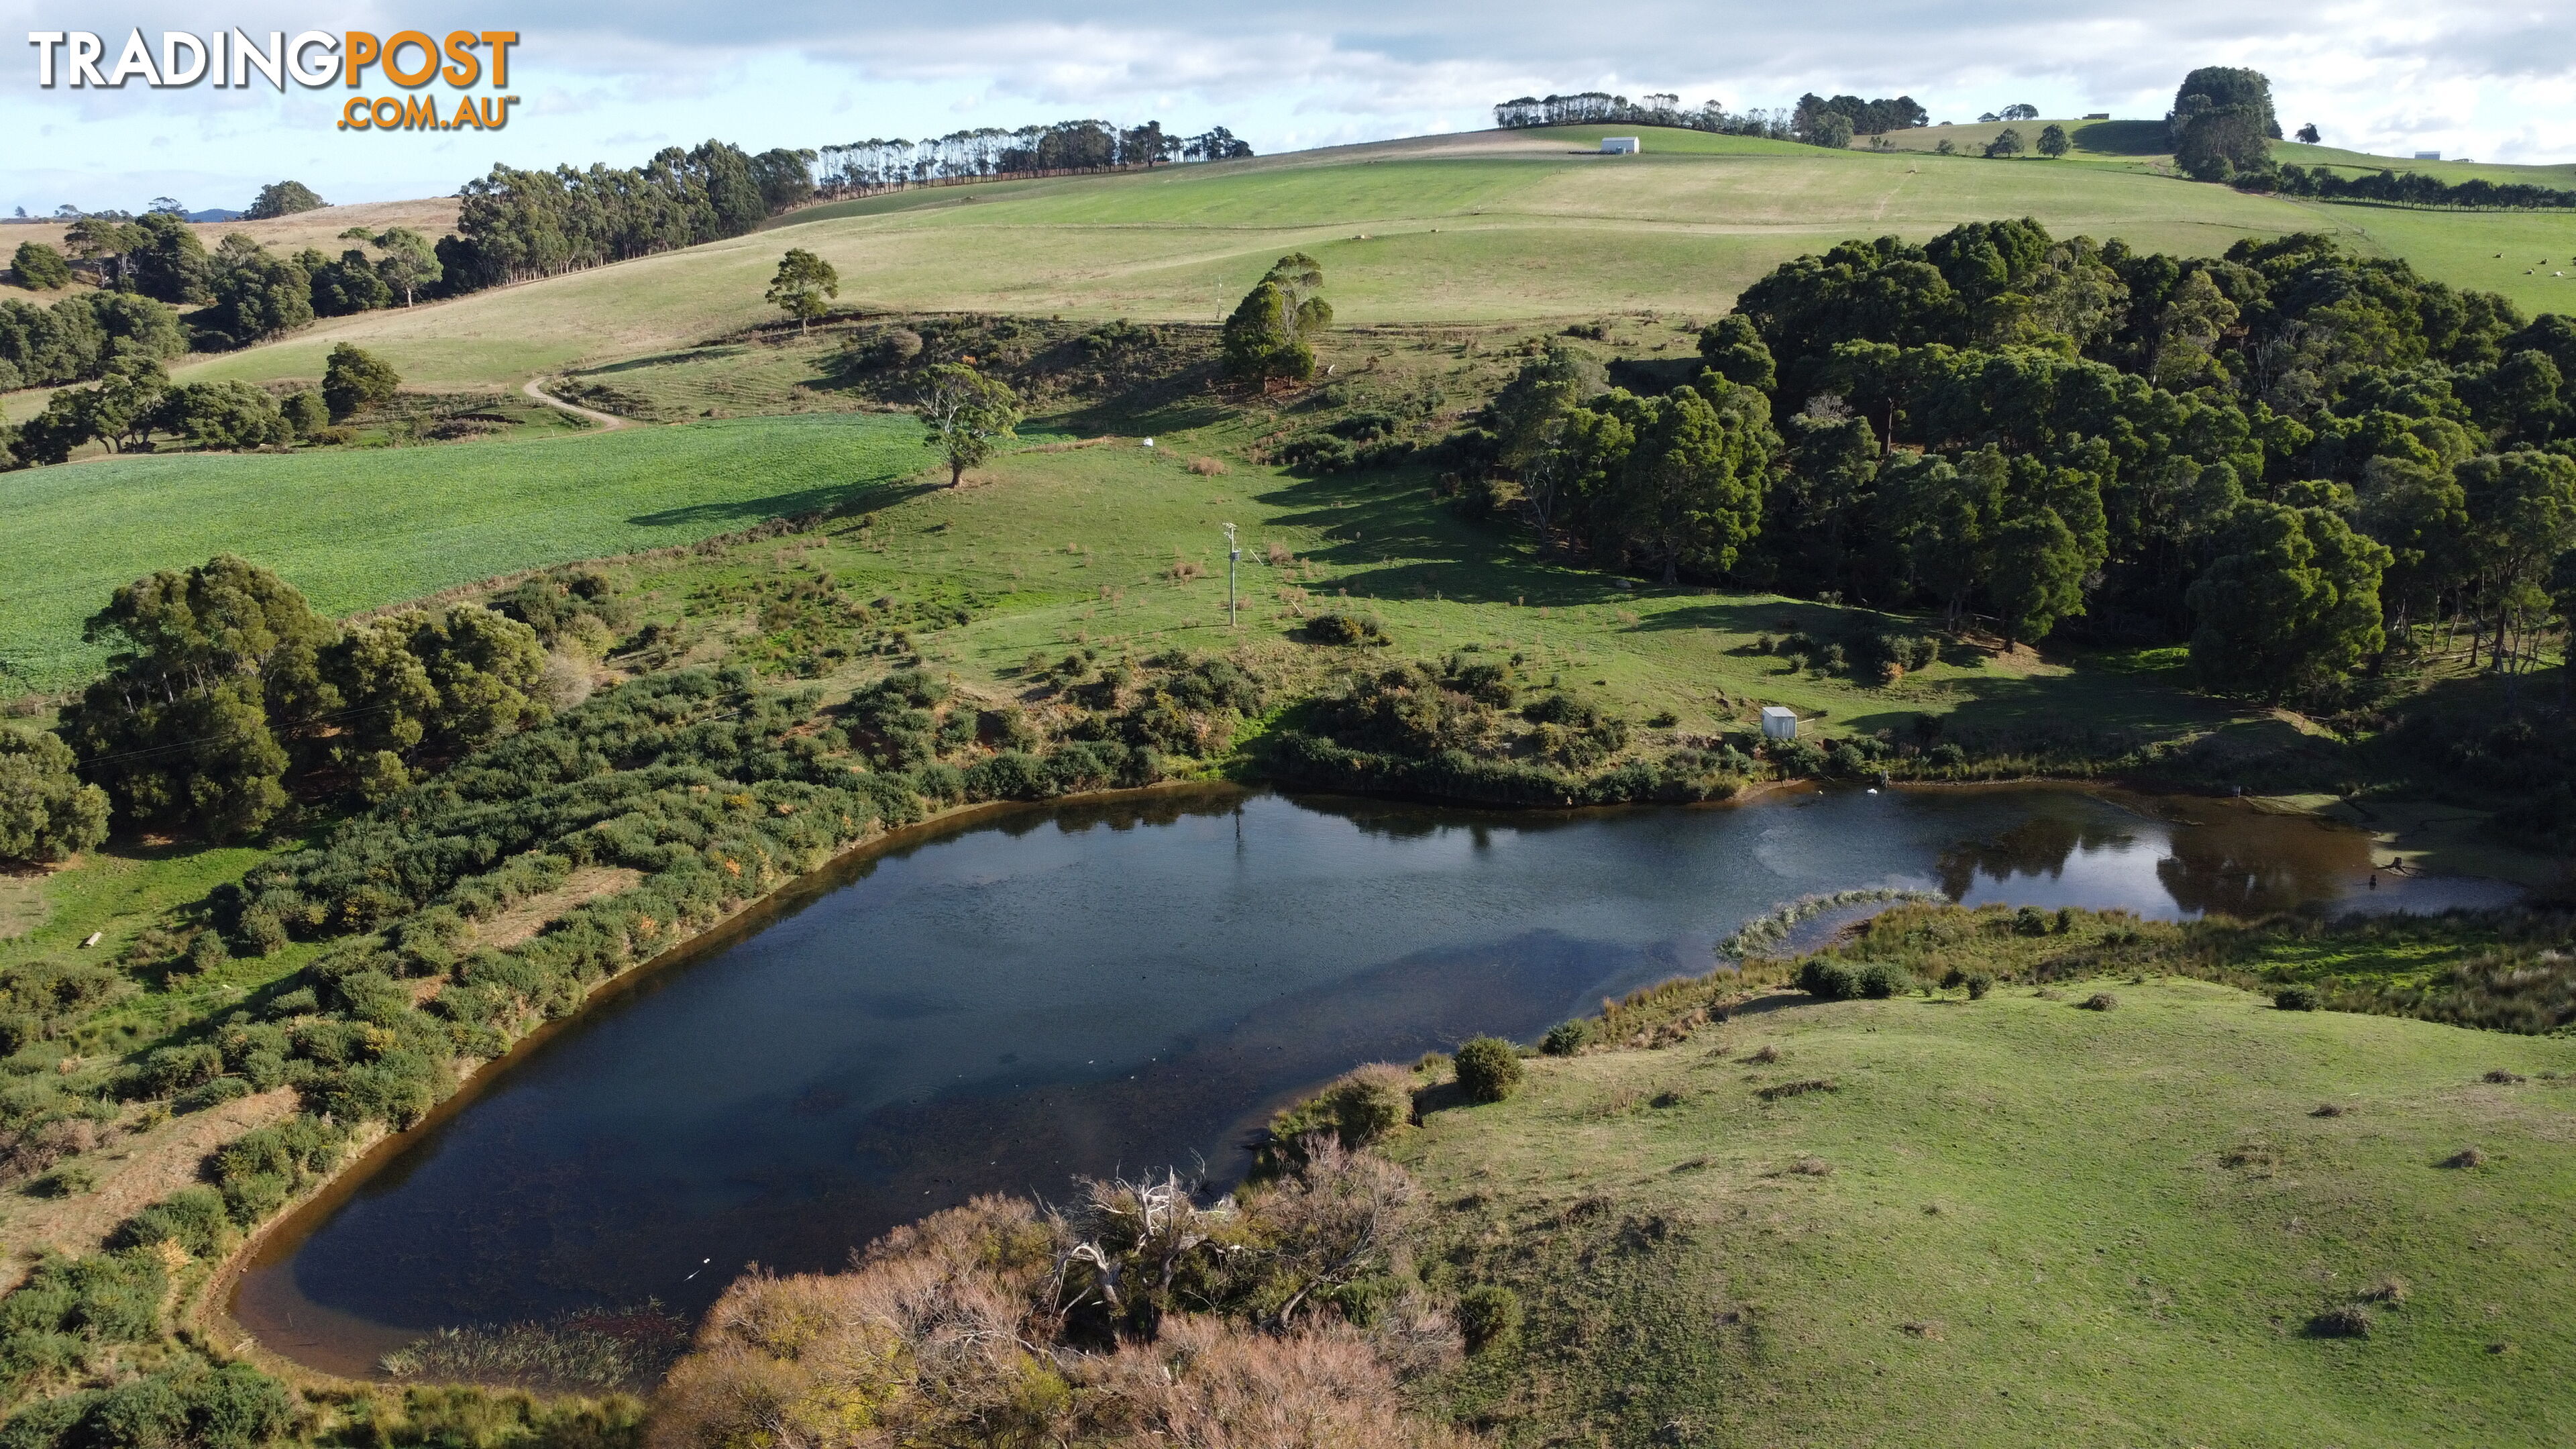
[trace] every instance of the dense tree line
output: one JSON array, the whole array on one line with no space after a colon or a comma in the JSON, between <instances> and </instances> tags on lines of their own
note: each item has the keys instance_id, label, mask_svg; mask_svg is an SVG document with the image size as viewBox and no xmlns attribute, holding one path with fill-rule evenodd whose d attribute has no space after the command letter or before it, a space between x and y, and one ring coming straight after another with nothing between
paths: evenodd
<instances>
[{"instance_id":1,"label":"dense tree line","mask_svg":"<svg viewBox=\"0 0 2576 1449\"><path fill-rule=\"evenodd\" d=\"M554 275L749 233L770 216L812 196L811 153L779 148L753 156L728 143L710 140L688 150L666 147L640 168L524 170L501 165L462 188L458 235L440 239L436 251L450 294Z\"/></svg>"},{"instance_id":2,"label":"dense tree line","mask_svg":"<svg viewBox=\"0 0 2576 1449\"><path fill-rule=\"evenodd\" d=\"M1773 139L1795 139L1836 148L1848 145L1854 135L1872 135L1929 124L1928 112L1909 96L1871 100L1845 94L1827 98L1808 92L1792 110L1729 112L1715 99L1686 109L1675 94L1650 94L1638 101L1608 92L1591 91L1571 94L1516 98L1493 107L1497 126L1506 129L1579 124L1646 124Z\"/></svg>"},{"instance_id":3,"label":"dense tree line","mask_svg":"<svg viewBox=\"0 0 2576 1449\"><path fill-rule=\"evenodd\" d=\"M1676 94L1652 94L1632 102L1629 97L1594 90L1580 93L1516 98L1493 107L1497 127L1507 129L1596 123L1647 124L1772 139L1797 139L1793 115L1789 111L1756 109L1741 113L1729 112L1715 99L1685 109Z\"/></svg>"},{"instance_id":4,"label":"dense tree line","mask_svg":"<svg viewBox=\"0 0 2576 1449\"><path fill-rule=\"evenodd\" d=\"M1534 524L1605 562L1665 577L1721 578L1989 620L2007 639L2037 640L2070 623L2097 639L2187 642L2212 686L2272 698L2320 696L2418 639L2417 625L2468 630L2472 661L2509 673L2532 667L2542 634L2576 605L2554 582L2576 544L2576 411L2564 383L2576 360L2576 323L2552 314L2529 322L2504 298L2423 281L2403 261L2356 257L2321 235L2239 242L2223 259L2173 257L2051 234L2027 220L1963 225L1919 247L1891 237L1792 260L1746 290L1735 313L1704 332L1699 382L1657 398L1602 387L1598 365L1561 343L1529 359L1491 407L1482 441Z\"/></svg>"},{"instance_id":5,"label":"dense tree line","mask_svg":"<svg viewBox=\"0 0 2576 1449\"><path fill-rule=\"evenodd\" d=\"M1165 132L1158 120L1126 128L1101 120L1084 119L1007 129L990 127L963 129L935 138L870 140L820 147L821 189L829 196L858 196L910 187L999 178L1074 174L1153 166L1178 160L1192 162L1246 159L1255 152L1223 126L1187 138Z\"/></svg>"},{"instance_id":6,"label":"dense tree line","mask_svg":"<svg viewBox=\"0 0 2576 1449\"><path fill-rule=\"evenodd\" d=\"M2384 170L2346 177L2324 166L2310 168L2290 163L2273 168L2238 169L2228 178L2238 189L2328 200L2351 200L2410 206L2476 209L2576 209L2576 190L2546 187L2523 183L2497 183L2480 177L2450 185L2427 173Z\"/></svg>"}]
</instances>

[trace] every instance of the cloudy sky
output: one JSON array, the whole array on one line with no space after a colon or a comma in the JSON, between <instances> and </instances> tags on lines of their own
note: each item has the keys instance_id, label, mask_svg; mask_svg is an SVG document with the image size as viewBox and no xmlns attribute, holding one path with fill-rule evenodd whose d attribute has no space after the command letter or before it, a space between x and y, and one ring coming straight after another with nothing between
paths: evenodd
<instances>
[{"instance_id":1,"label":"cloudy sky","mask_svg":"<svg viewBox=\"0 0 2576 1449\"><path fill-rule=\"evenodd\" d=\"M2576 27L2556 5L2349 0L2293 5L2207 0L2008 6L1937 0L1845 0L1837 7L1667 0L1582 8L1548 0L1316 0L1304 5L1180 7L999 0L961 7L782 0L753 4L528 0L469 10L444 0L239 0L229 8L155 1L0 0L14 56L0 73L0 209L137 208L164 194L195 208L244 205L260 183L291 175L339 202L444 194L492 164L636 163L662 145L720 137L760 150L1093 116L1193 132L1224 124L1265 152L1485 126L1494 100L1554 90L1668 91L1738 109L1786 104L1804 90L1914 96L1943 120L2028 101L2047 115L2160 116L2183 72L2199 64L2253 65L2271 75L2284 124L2318 123L2329 142L2386 153L2433 149L2489 161L2576 161ZM31 30L85 30L105 35L111 60L129 30L206 32L222 25L250 31L517 29L511 89L524 100L503 132L360 134L334 129L347 89L39 89Z\"/></svg>"}]
</instances>

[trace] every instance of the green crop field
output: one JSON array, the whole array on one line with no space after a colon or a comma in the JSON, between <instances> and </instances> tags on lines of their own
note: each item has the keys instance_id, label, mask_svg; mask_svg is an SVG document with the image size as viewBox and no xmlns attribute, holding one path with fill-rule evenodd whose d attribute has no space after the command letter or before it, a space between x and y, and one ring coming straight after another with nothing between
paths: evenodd
<instances>
[{"instance_id":1,"label":"green crop field","mask_svg":"<svg viewBox=\"0 0 2576 1449\"><path fill-rule=\"evenodd\" d=\"M592 555L687 543L767 518L840 503L913 474L926 460L910 418L858 416L734 420L561 438L277 456L134 457L28 471L11 478L11 522L0 543L0 658L38 688L72 685L96 668L106 651L80 641L81 620L104 604L112 588L155 569L200 562L216 551L238 552L282 573L326 612L341 613L397 602L500 573Z\"/></svg>"},{"instance_id":2,"label":"green crop field","mask_svg":"<svg viewBox=\"0 0 2576 1449\"><path fill-rule=\"evenodd\" d=\"M2565 1296L2576 1171L2564 1128L2576 1094L2576 1045L2381 1017L2276 1011L2263 999L2199 981L2066 984L2058 1001L2010 986L1984 1001L1910 999L1819 1005L1787 995L1672 1047L1534 1062L1530 1085L1501 1105L1432 1112L1398 1149L1442 1211L1433 1247L1467 1279L1511 1285L1528 1310L1520 1346L1486 1354L1444 1385L1444 1407L1491 1426L1497 1444L2555 1446L2576 1426L2576 1310ZM2355 1306L2366 1333L2340 1337L2319 1315ZM2099 987L2117 994L2115 1011L2077 1009ZM2482 1166L2439 1165L2476 1146Z\"/></svg>"},{"instance_id":3,"label":"green crop field","mask_svg":"<svg viewBox=\"0 0 2576 1449\"><path fill-rule=\"evenodd\" d=\"M1893 233L1919 240L1964 220L2033 215L2060 232L2124 237L2139 247L2212 255L2243 237L2325 229L2366 250L2407 256L2438 279L2502 292L2534 310L2576 306L2568 281L2524 272L2533 257L2576 252L2576 216L2418 212L2262 198L2158 174L2136 153L2135 122L2111 127L2063 162L1849 151L1646 128L1646 154L1622 159L1589 153L1613 126L1458 135L1133 174L943 188L813 208L751 236L428 306L330 321L288 340L196 364L188 375L259 380L319 376L325 352L343 339L382 351L416 385L508 385L537 372L691 344L772 317L760 294L784 246L814 249L840 269L843 306L1216 321L1280 251L1303 247L1324 261L1338 313L1349 323L1468 322L1577 317L1647 309L1707 317L1724 311L1743 286L1786 258L1850 237ZM2547 180L2564 168L2475 168Z\"/></svg>"}]
</instances>

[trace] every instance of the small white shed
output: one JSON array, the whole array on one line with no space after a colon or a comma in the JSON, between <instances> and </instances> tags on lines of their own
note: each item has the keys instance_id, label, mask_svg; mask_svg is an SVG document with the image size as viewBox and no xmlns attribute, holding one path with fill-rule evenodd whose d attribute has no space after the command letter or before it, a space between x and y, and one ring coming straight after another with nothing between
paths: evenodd
<instances>
[{"instance_id":1,"label":"small white shed","mask_svg":"<svg viewBox=\"0 0 2576 1449\"><path fill-rule=\"evenodd\" d=\"M1796 737L1798 718L1793 710L1780 706L1765 706L1761 712L1761 724L1765 739L1779 741L1791 740Z\"/></svg>"},{"instance_id":2,"label":"small white shed","mask_svg":"<svg viewBox=\"0 0 2576 1449\"><path fill-rule=\"evenodd\" d=\"M1640 137L1628 136L1626 137L1606 137L1600 143L1600 154L1638 154L1642 151Z\"/></svg>"}]
</instances>

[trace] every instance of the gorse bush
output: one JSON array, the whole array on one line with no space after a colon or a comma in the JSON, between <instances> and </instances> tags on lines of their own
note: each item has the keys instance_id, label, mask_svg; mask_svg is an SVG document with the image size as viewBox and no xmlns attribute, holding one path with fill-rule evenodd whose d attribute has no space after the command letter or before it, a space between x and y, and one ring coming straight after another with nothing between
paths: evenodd
<instances>
[{"instance_id":1,"label":"gorse bush","mask_svg":"<svg viewBox=\"0 0 2576 1449\"><path fill-rule=\"evenodd\" d=\"M1265 1162L1276 1168L1305 1160L1307 1139L1318 1133L1328 1134L1344 1148L1357 1149L1372 1145L1411 1121L1415 1076L1404 1068L1386 1064L1373 1064L1354 1069L1316 1095L1276 1114L1269 1125Z\"/></svg>"},{"instance_id":2,"label":"gorse bush","mask_svg":"<svg viewBox=\"0 0 2576 1449\"><path fill-rule=\"evenodd\" d=\"M1523 1323L1524 1311L1519 1295L1507 1286L1481 1283L1459 1294L1457 1309L1458 1321L1468 1352L1479 1353L1491 1348L1507 1346L1517 1340Z\"/></svg>"},{"instance_id":3,"label":"gorse bush","mask_svg":"<svg viewBox=\"0 0 2576 1449\"><path fill-rule=\"evenodd\" d=\"M1371 615L1339 612L1325 612L1305 622L1304 631L1309 639L1319 643L1337 645L1380 644L1388 641L1381 623Z\"/></svg>"},{"instance_id":4,"label":"gorse bush","mask_svg":"<svg viewBox=\"0 0 2576 1449\"><path fill-rule=\"evenodd\" d=\"M1479 1036L1462 1043L1454 1057L1459 1086L1471 1101L1479 1103L1500 1102L1517 1090L1523 1079L1523 1069L1512 1043L1490 1036Z\"/></svg>"}]
</instances>

